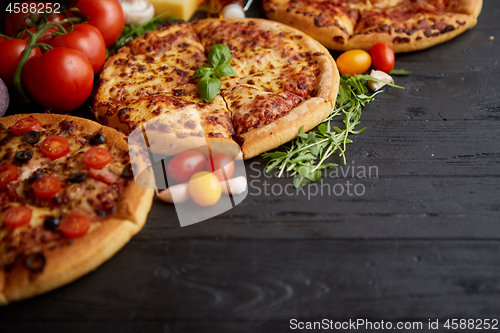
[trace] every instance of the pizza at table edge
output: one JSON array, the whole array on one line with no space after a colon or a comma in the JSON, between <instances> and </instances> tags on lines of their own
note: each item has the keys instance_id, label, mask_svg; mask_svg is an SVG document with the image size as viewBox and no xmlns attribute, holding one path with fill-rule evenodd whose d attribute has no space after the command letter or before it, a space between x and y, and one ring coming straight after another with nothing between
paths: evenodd
<instances>
[{"instance_id":1,"label":"pizza at table edge","mask_svg":"<svg viewBox=\"0 0 500 333\"><path fill-rule=\"evenodd\" d=\"M482 7L482 0L263 0L264 10L268 18L287 24L305 32L330 49L342 51L353 49L361 49L368 50L375 44L379 42L385 42L396 52L408 52L424 49L447 41L475 26Z\"/></svg>"},{"instance_id":2,"label":"pizza at table edge","mask_svg":"<svg viewBox=\"0 0 500 333\"><path fill-rule=\"evenodd\" d=\"M135 183L129 155L129 146L124 134L90 120L66 115L44 114L22 114L0 118L0 305L34 296L62 286L93 270L112 256L132 238L144 225L153 200L153 191L142 188ZM140 163L140 154L136 154L135 163Z\"/></svg>"}]
</instances>

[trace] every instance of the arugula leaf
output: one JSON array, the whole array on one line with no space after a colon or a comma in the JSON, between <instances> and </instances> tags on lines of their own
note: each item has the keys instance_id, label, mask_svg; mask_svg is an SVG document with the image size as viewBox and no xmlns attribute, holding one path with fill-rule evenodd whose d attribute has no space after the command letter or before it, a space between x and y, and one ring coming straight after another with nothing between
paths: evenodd
<instances>
[{"instance_id":1,"label":"arugula leaf","mask_svg":"<svg viewBox=\"0 0 500 333\"><path fill-rule=\"evenodd\" d=\"M211 77L207 75L208 76L203 76L199 81L198 86L198 90L202 98L208 103L213 100L213 99L216 95L220 93L220 90L221 82L218 78L214 77Z\"/></svg>"},{"instance_id":2,"label":"arugula leaf","mask_svg":"<svg viewBox=\"0 0 500 333\"><path fill-rule=\"evenodd\" d=\"M411 71L407 71L403 69L394 69L387 74L392 75L406 75L412 73Z\"/></svg>"},{"instance_id":3,"label":"arugula leaf","mask_svg":"<svg viewBox=\"0 0 500 333\"><path fill-rule=\"evenodd\" d=\"M362 133L364 129L356 129L360 122L362 107L373 100L375 96L383 91L378 91L368 96L367 80L372 79L369 75L342 75L340 79L339 91L335 108L330 116L314 130L307 133L301 128L297 136L284 151L275 151L262 154L262 158L270 158L265 172L268 173L277 168L279 169L278 177L289 171L293 177L293 184L297 189L311 182L319 181L321 177L321 170L339 166L334 163L326 163L327 159L337 153L346 164L346 145L353 142L348 136ZM331 120L343 114L344 129L331 125Z\"/></svg>"}]
</instances>

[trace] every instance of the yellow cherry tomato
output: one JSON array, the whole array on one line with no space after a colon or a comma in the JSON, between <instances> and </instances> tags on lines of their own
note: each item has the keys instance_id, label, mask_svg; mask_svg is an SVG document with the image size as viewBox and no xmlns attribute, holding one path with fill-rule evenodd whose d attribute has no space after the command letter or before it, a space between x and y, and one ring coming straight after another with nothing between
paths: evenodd
<instances>
[{"instance_id":1,"label":"yellow cherry tomato","mask_svg":"<svg viewBox=\"0 0 500 333\"><path fill-rule=\"evenodd\" d=\"M219 179L213 174L207 171L203 171L194 174L189 181L188 187L190 195L194 202L201 206L207 207L216 204L219 200L221 196L221 187Z\"/></svg>"},{"instance_id":2,"label":"yellow cherry tomato","mask_svg":"<svg viewBox=\"0 0 500 333\"><path fill-rule=\"evenodd\" d=\"M370 68L371 64L371 59L370 54L365 51L361 50L351 50L341 54L337 60L337 66L340 74L348 74L352 75L361 74L365 72Z\"/></svg>"}]
</instances>

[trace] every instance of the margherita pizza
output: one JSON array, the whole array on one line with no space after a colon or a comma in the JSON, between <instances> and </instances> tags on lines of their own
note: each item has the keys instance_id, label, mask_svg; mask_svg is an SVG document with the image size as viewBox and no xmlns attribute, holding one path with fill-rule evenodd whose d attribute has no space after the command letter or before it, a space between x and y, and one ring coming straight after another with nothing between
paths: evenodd
<instances>
[{"instance_id":1,"label":"margherita pizza","mask_svg":"<svg viewBox=\"0 0 500 333\"><path fill-rule=\"evenodd\" d=\"M152 203L153 191L136 186L129 158L129 147L125 135L90 120L63 115L34 114L10 116L0 119L0 305L46 292L70 282L94 269L113 255L143 227Z\"/></svg>"},{"instance_id":2,"label":"margherita pizza","mask_svg":"<svg viewBox=\"0 0 500 333\"><path fill-rule=\"evenodd\" d=\"M258 19L208 19L190 23L175 24L133 40L107 61L99 80L99 86L95 96L93 111L99 121L128 134L142 126L146 126L149 142L159 137L163 144L150 145L170 155L204 140L208 142L238 142L245 158L250 158L280 145L294 138L303 126L306 132L325 119L332 111L338 90L339 76L334 60L324 47L304 33L279 23ZM232 53L231 65L237 75L221 77L221 91L209 104L198 95L197 80L192 75L200 68L207 67L207 53L214 44L226 44Z\"/></svg>"},{"instance_id":3,"label":"margherita pizza","mask_svg":"<svg viewBox=\"0 0 500 333\"><path fill-rule=\"evenodd\" d=\"M265 13L271 19L285 23L305 32L330 49L342 51L353 49L361 49L368 50L375 44L379 42L385 42L396 52L406 52L424 49L447 41L475 26L482 7L482 0L263 0Z\"/></svg>"}]
</instances>

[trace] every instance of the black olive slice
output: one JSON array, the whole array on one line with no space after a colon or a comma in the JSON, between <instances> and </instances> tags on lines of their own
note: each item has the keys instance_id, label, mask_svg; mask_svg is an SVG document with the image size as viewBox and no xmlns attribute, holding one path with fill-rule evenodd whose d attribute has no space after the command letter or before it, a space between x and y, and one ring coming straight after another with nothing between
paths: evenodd
<instances>
[{"instance_id":1,"label":"black olive slice","mask_svg":"<svg viewBox=\"0 0 500 333\"><path fill-rule=\"evenodd\" d=\"M122 176L125 177L132 177L134 176L133 171L132 164L129 163L129 164L125 166L122 172Z\"/></svg>"},{"instance_id":2,"label":"black olive slice","mask_svg":"<svg viewBox=\"0 0 500 333\"><path fill-rule=\"evenodd\" d=\"M100 217L106 217L106 215L107 215L105 211L101 210L95 210L96 215Z\"/></svg>"},{"instance_id":3,"label":"black olive slice","mask_svg":"<svg viewBox=\"0 0 500 333\"><path fill-rule=\"evenodd\" d=\"M39 179L44 176L44 173L42 172L38 173L37 173L33 175L28 178L29 183L32 184L35 180Z\"/></svg>"},{"instance_id":4,"label":"black olive slice","mask_svg":"<svg viewBox=\"0 0 500 333\"><path fill-rule=\"evenodd\" d=\"M28 162L33 156L33 155L32 151L28 150L20 150L16 152L14 156L16 161L22 163Z\"/></svg>"},{"instance_id":5,"label":"black olive slice","mask_svg":"<svg viewBox=\"0 0 500 333\"><path fill-rule=\"evenodd\" d=\"M23 135L23 140L29 144L36 144L40 139L40 135L38 132L34 131L29 131Z\"/></svg>"},{"instance_id":6,"label":"black olive slice","mask_svg":"<svg viewBox=\"0 0 500 333\"><path fill-rule=\"evenodd\" d=\"M55 230L59 225L61 221L59 218L52 216L47 216L44 221L44 227L47 229L51 230Z\"/></svg>"},{"instance_id":7,"label":"black olive slice","mask_svg":"<svg viewBox=\"0 0 500 333\"><path fill-rule=\"evenodd\" d=\"M98 145L106 143L106 141L105 137L101 134L100 133L91 137L90 140L89 139L91 145Z\"/></svg>"},{"instance_id":8,"label":"black olive slice","mask_svg":"<svg viewBox=\"0 0 500 333\"><path fill-rule=\"evenodd\" d=\"M79 173L73 173L68 176L68 180L72 183L80 183L84 182L87 178L87 174L82 172L77 172Z\"/></svg>"},{"instance_id":9,"label":"black olive slice","mask_svg":"<svg viewBox=\"0 0 500 333\"><path fill-rule=\"evenodd\" d=\"M41 253L33 253L28 257L26 261L26 265L30 270L34 272L38 272L42 270L46 264L46 260L45 256Z\"/></svg>"}]
</instances>

